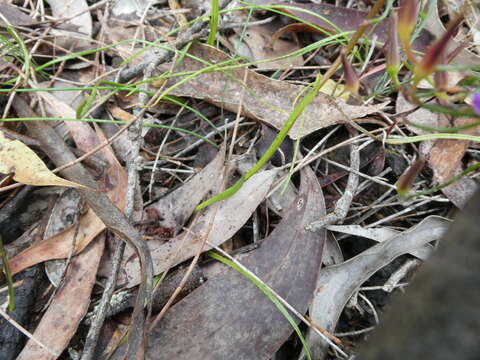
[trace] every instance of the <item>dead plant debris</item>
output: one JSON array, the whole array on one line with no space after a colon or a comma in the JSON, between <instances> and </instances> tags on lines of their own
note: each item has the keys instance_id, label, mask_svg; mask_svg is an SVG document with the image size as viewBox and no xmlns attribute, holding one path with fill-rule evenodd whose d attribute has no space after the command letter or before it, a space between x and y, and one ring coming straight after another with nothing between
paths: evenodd
<instances>
[{"instance_id":1,"label":"dead plant debris","mask_svg":"<svg viewBox=\"0 0 480 360\"><path fill-rule=\"evenodd\" d=\"M0 101L3 117L0 132L0 235L3 239L1 303L15 302L16 310L0 312L0 349L11 359L274 359L348 359L358 342L378 324L378 314L393 293L408 285L412 269L429 257L446 232L454 211L461 211L477 189L479 160L480 78L478 74L480 8L473 1L370 0L303 2L214 0L153 1L12 1L0 3Z\"/></svg>"}]
</instances>

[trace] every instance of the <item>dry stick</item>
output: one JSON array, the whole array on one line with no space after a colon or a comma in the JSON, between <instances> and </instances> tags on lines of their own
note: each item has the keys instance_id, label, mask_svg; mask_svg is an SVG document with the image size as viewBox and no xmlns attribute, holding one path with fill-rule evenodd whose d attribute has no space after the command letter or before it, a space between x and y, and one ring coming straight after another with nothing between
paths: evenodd
<instances>
[{"instance_id":1,"label":"dry stick","mask_svg":"<svg viewBox=\"0 0 480 360\"><path fill-rule=\"evenodd\" d=\"M91 324L86 338L81 360L90 360L94 358L96 347L100 333L110 305L110 301L116 286L116 281L125 247L125 242L117 239L114 254L112 258L112 267L104 289L101 300L95 312L95 316Z\"/></svg>"},{"instance_id":2,"label":"dry stick","mask_svg":"<svg viewBox=\"0 0 480 360\"><path fill-rule=\"evenodd\" d=\"M116 281L123 256L125 248L125 242L117 241L115 246L115 250L112 262L112 268L104 291L102 295L101 301L97 309L97 313L90 327L85 344L81 360L93 360L100 333L110 305L110 301L116 286ZM134 122L129 128L128 134L132 144L133 145L126 157L126 163L128 183L127 184L125 215L131 222L134 211L135 194L138 184L139 152L141 144L141 130L143 122L142 121L146 106L141 111L136 110L135 117L138 121ZM134 359L140 346L144 331L143 327L130 331L128 350L128 358ZM148 106L148 96L144 93L140 93L139 98L141 105ZM148 79L154 69L148 66L145 72L144 79ZM144 323L143 312L142 313L142 323ZM148 87L147 83L144 87ZM148 306L151 306L149 301Z\"/></svg>"},{"instance_id":3,"label":"dry stick","mask_svg":"<svg viewBox=\"0 0 480 360\"><path fill-rule=\"evenodd\" d=\"M343 222L350 208L354 196L358 187L359 178L358 174L360 166L360 158L358 146L354 143L351 143L350 157L351 169L355 171L350 172L343 196L336 203L334 211L321 219L311 223L305 228L310 231L316 231L330 224L337 222ZM356 133L352 130L351 130L353 137Z\"/></svg>"},{"instance_id":4,"label":"dry stick","mask_svg":"<svg viewBox=\"0 0 480 360\"><path fill-rule=\"evenodd\" d=\"M143 73L148 66L156 67L168 61L173 57L174 53L168 50L154 48L146 57L145 61L124 70L119 74L119 82L126 82ZM208 22L199 20L194 23L191 27L179 33L177 38L174 43L176 49L182 48L194 39L205 36L207 33L205 28L208 24ZM220 5L220 10L226 7L231 0L223 0Z\"/></svg>"},{"instance_id":5,"label":"dry stick","mask_svg":"<svg viewBox=\"0 0 480 360\"><path fill-rule=\"evenodd\" d=\"M111 201L105 193L92 190L98 186L87 170L79 164L73 167L63 170L62 173L67 179L86 185L90 189L77 189L82 195L98 217L100 218L107 228L133 247L138 254L141 265L141 282L132 317L132 329L131 333L132 337L137 336L143 328L143 311L145 303L150 299L153 280L153 266L151 256L147 246L139 234L130 224L128 220L125 216ZM74 161L75 157L66 145L63 140L46 122L38 121L32 121L25 124L31 132L36 134L43 145L42 148L52 161L58 165ZM27 117L38 117L29 107L27 102L17 95L13 103L16 111L20 116Z\"/></svg>"}]
</instances>

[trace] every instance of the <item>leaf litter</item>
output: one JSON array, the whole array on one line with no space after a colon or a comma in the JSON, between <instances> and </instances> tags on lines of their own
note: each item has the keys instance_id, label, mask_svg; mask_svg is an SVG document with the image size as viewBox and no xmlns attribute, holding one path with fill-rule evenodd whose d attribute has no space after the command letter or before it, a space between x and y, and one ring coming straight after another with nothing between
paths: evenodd
<instances>
[{"instance_id":1,"label":"leaf litter","mask_svg":"<svg viewBox=\"0 0 480 360\"><path fill-rule=\"evenodd\" d=\"M292 111L298 97L305 88L301 86L291 84L287 82L274 80L249 70L239 68L222 72L218 71L201 74L185 83L175 87L171 90L170 94L174 95L201 99L223 107L228 110L237 111L241 92L245 89L242 111L245 116L261 121L277 129L281 128ZM379 111L385 108L386 103L371 105L348 105L343 100L334 98L321 92L305 110L303 114L290 131L289 136L293 139L298 139L325 127L337 124L348 123L356 119ZM229 60L227 54L213 47L194 43L191 48L191 54L212 64L223 62ZM194 71L201 70L206 64L186 56L183 61L175 67L176 71ZM167 83L172 86L182 79L175 78ZM242 81L245 71L249 72L246 83Z\"/></svg>"},{"instance_id":2,"label":"leaf litter","mask_svg":"<svg viewBox=\"0 0 480 360\"><path fill-rule=\"evenodd\" d=\"M210 280L172 308L157 328L152 331L146 355L147 359L169 359L173 356L182 359L200 358L245 359L268 359L289 336L293 330L277 309L256 286L233 269L226 269L221 274ZM306 231L305 226L320 215L325 212L321 189L313 173L307 167L302 173L302 182L298 198L291 208L286 211L283 218L259 249L242 259L242 263L250 270L278 292L285 300L301 313L305 311L311 299L325 239L325 230L321 230L317 233ZM271 257L275 257L275 262L268 261Z\"/></svg>"},{"instance_id":3,"label":"leaf litter","mask_svg":"<svg viewBox=\"0 0 480 360\"><path fill-rule=\"evenodd\" d=\"M121 8L115 4L113 17L81 1L70 6L53 1L47 9L53 16L66 18L47 31L57 36L55 44L43 43L41 53L62 54L95 47L95 41L116 44L102 53L73 56L43 70L41 78L50 77L39 88L73 88L101 84L91 117L106 120L111 116L129 123L140 117L145 124L172 127L168 129L140 130L141 138L128 137L128 145L117 157L129 163L128 151L135 146L141 148L137 176L142 191L145 185L161 196L144 209L144 217L136 224L147 240L154 262L155 274L163 274L214 245L229 243L235 250L251 238L265 237L259 248L240 258L242 262L304 315L313 298L309 313L315 324L329 332L349 324L339 318L348 301L353 303L360 286L402 253L425 261L434 248L430 243L440 238L448 223L440 217L422 218L428 213L448 214L447 199L460 208L477 186L470 176L442 189L442 194L402 202L384 186L397 180L390 168L399 157L413 163L418 148L380 144L375 168L357 167L340 159L341 169L322 159L333 150L341 155L343 145L367 140L364 134L346 139L337 133L360 121L369 130L398 133L430 133L399 121L403 112L411 123L422 120L426 110L410 111L412 107L399 92L376 94L365 83L361 83L359 99L344 91L340 70L305 111L289 135L296 143L281 165L286 167L292 158L302 167L298 199L294 200L299 177L283 170L265 169L250 178L236 194L196 215L194 208L203 200L220 191L242 172L221 149L206 166L195 168L193 157L202 140L181 154L183 144L193 145L188 135L173 129L183 127L203 136L207 127L189 112L193 109L207 110L209 120L220 129L208 136L217 144L236 139L233 153L252 155L257 137L265 136L253 125L244 126L243 116L280 130L319 68L332 65L338 46L328 45L311 52L273 62L268 60L287 54L326 36L310 25L286 23L286 15L277 16L273 22L264 22L265 13L236 15L244 27L225 28L219 35L248 47L247 57L264 75L244 66L234 53L195 42L187 46L188 56L179 51L171 63L152 70L147 54L134 57L125 71L144 66L132 78L148 80L152 73L168 72L168 81L156 80L152 86L136 83L119 91L116 77L94 78L95 74L107 74L142 47L142 41L166 40L165 44L181 50L187 43L175 42L172 21L182 21L184 12L172 1L168 11L144 2ZM145 357L154 359L180 357L271 359L294 332L291 326L269 300L255 286L236 271L219 266L222 270L171 308L150 335ZM90 208L77 213L78 220L71 226L36 243L10 260L13 273L47 260L72 258L59 288L36 329L33 336L59 354L66 349L89 306L97 297L93 285L102 278L97 271L102 255L109 260L113 252L103 241L104 224ZM413 191L444 183L476 159L474 143L455 140L440 140L421 143L420 150L427 154L433 174L424 169ZM354 8L335 7L329 4L295 4L295 8L313 11L327 20L267 0L262 5L273 5L285 14L291 14L330 33L356 30L366 17L366 2L354 2ZM133 189L124 169L107 148L100 151L107 166L99 176L99 191L105 191L121 211L129 205L124 196ZM343 224L329 225L316 233L304 229L332 211L325 209L320 181L328 199L341 199L347 173L359 175L360 181ZM361 48L352 58L354 68L383 75L383 44L387 42L388 16L369 34L376 36L375 49ZM61 92L40 91L31 99L40 99L40 110L55 118L78 118L77 107ZM79 150L87 152L107 140L84 123L68 121L54 127L66 137L73 137ZM412 48L423 52L434 36L438 37L446 30L435 6ZM16 7L4 4L0 11L21 35L28 32L25 27L44 26ZM165 91L188 104L189 108L166 103L148 108L144 95L127 94L129 90ZM139 259L134 255L124 257L119 286L134 287L140 283ZM56 358L29 340L19 358ZM328 354L324 342L309 329L308 341L315 359ZM461 48L450 64L463 65L476 64L476 52ZM445 117L434 114L430 128L472 123L476 120L466 117L444 124ZM351 238L371 239L378 244L354 251L344 244ZM202 26L190 25L177 38L190 34L187 42L202 36ZM449 86L463 86L457 82L469 73L460 71L449 78ZM15 150L17 164L25 162L25 146ZM70 78L70 74L83 67L90 74L85 77ZM184 83L179 73L202 72ZM18 57L6 57L13 65L4 69L21 68ZM288 178L288 199L282 198L281 184ZM71 341L70 353L82 348L82 342ZM359 61L363 50L371 51L364 64ZM147 165L155 161L157 174L150 174ZM239 127L228 122L238 113ZM93 14L101 30L97 33L92 24ZM32 59L44 64L45 60L33 52ZM59 280L62 271L48 270ZM27 170L28 178L39 176L35 171ZM282 75L268 70L287 69ZM450 51L461 44L451 41ZM226 68L214 64L230 61ZM388 104L396 103L396 115ZM407 69L401 73L408 82ZM209 64L212 71L201 72Z\"/></svg>"}]
</instances>

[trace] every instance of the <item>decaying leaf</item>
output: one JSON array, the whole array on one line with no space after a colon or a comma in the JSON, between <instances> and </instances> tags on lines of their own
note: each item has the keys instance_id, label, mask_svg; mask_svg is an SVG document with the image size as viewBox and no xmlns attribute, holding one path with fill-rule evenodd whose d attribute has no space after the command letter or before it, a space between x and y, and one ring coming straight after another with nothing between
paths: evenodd
<instances>
[{"instance_id":1,"label":"decaying leaf","mask_svg":"<svg viewBox=\"0 0 480 360\"><path fill-rule=\"evenodd\" d=\"M73 189L66 189L58 198L50 214L43 237L47 238L61 232L77 223L81 214L84 203L82 203L81 194ZM66 260L61 259L47 261L45 264L45 271L50 282L56 287L58 287L64 274L66 264Z\"/></svg>"},{"instance_id":2,"label":"decaying leaf","mask_svg":"<svg viewBox=\"0 0 480 360\"><path fill-rule=\"evenodd\" d=\"M359 225L328 225L326 230L362 237L370 239L380 243L384 242L398 235L402 232L387 227L371 228L365 228ZM433 246L426 244L415 249L408 253L420 259L424 260L428 258L433 250Z\"/></svg>"},{"instance_id":3,"label":"decaying leaf","mask_svg":"<svg viewBox=\"0 0 480 360\"><path fill-rule=\"evenodd\" d=\"M438 5L436 1L434 2L429 0L427 6L431 5L433 3L432 11L429 13L425 21L425 28L438 37L445 33L446 30L439 15L438 9ZM466 65L476 65L480 62L480 57L474 53L465 48L464 48L452 59L451 64ZM458 48L463 45L461 41L455 39L451 39L447 45L447 53L450 53Z\"/></svg>"},{"instance_id":4,"label":"decaying leaf","mask_svg":"<svg viewBox=\"0 0 480 360\"><path fill-rule=\"evenodd\" d=\"M317 325L330 332L334 331L339 317L346 303L358 288L377 271L399 256L422 248L428 243L440 239L446 231L450 222L442 217L430 216L414 227L370 248L344 263L324 268L320 272L313 302L310 308L310 316ZM311 347L312 354L314 359L322 359L327 349L325 342L314 333L309 331L307 340Z\"/></svg>"},{"instance_id":5,"label":"decaying leaf","mask_svg":"<svg viewBox=\"0 0 480 360\"><path fill-rule=\"evenodd\" d=\"M203 73L183 84L176 87L170 91L171 95L190 97L201 99L223 107L233 112L237 112L241 92L244 92L242 112L244 116L262 121L278 129L282 128L297 102L300 95L304 93L305 87L291 84L287 82L274 80L249 70L246 84L243 83L245 68L238 68L232 70ZM345 123L378 111L384 108L387 103L372 105L357 106L346 104L343 100L335 98L320 92L315 99L306 108L289 133L291 139L298 139L322 128L336 124ZM213 47L196 43L191 46L190 54L212 63L218 63L229 59L228 55ZM205 64L185 56L183 60L174 70L178 71L195 71L205 68ZM167 85L172 85L183 77L176 77L169 81Z\"/></svg>"},{"instance_id":6,"label":"decaying leaf","mask_svg":"<svg viewBox=\"0 0 480 360\"><path fill-rule=\"evenodd\" d=\"M63 29L53 29L50 31L56 36L55 41L65 49L76 49L87 48L91 46L92 24L92 19L89 11L89 7L86 0L65 1L63 0L49 0L48 3L52 11L52 15L57 18L66 18L66 20L63 24ZM69 30L64 30L66 27Z\"/></svg>"},{"instance_id":7,"label":"decaying leaf","mask_svg":"<svg viewBox=\"0 0 480 360\"><path fill-rule=\"evenodd\" d=\"M95 214L91 209L88 209L83 216L80 217L79 223L62 232L41 241L28 248L10 260L10 265L12 273L16 273L26 268L45 261L55 259L66 258L71 253L74 236L75 238L75 249L74 254L81 252L91 241L105 229L105 225ZM125 205L125 195L127 180L126 175L123 169L116 159L111 150L104 148L100 152L104 160L109 164L106 170L105 187L109 196L120 209L123 209ZM68 126L72 126L72 135L78 143L79 147L87 151L95 147L98 143L104 139L99 131L100 141L95 135L95 134L87 124L79 122L73 123L67 122Z\"/></svg>"},{"instance_id":8,"label":"decaying leaf","mask_svg":"<svg viewBox=\"0 0 480 360\"><path fill-rule=\"evenodd\" d=\"M233 269L226 269L223 273L209 280L202 286L174 306L160 323L151 333L145 358L152 360L169 359L270 359L292 332L292 327L274 305L256 286ZM320 265L322 250L325 238L325 230L321 230L317 233L305 231L305 226L325 214L323 196L316 177L311 170L306 168L302 172L301 187L299 197L270 235L264 241L261 247L245 257L242 263L271 287L300 313L304 313L311 299L317 272Z\"/></svg>"},{"instance_id":9,"label":"decaying leaf","mask_svg":"<svg viewBox=\"0 0 480 360\"><path fill-rule=\"evenodd\" d=\"M87 312L90 300L91 292L96 279L96 272L103 252L104 244L104 237L91 244L86 251L73 259L65 278L65 282L56 294L48 310L42 318L34 333L35 338L59 354L61 354L68 344L75 333L82 318ZM16 360L28 360L32 359L45 360L55 360L57 358L38 345L33 341L29 340Z\"/></svg>"},{"instance_id":10,"label":"decaying leaf","mask_svg":"<svg viewBox=\"0 0 480 360\"><path fill-rule=\"evenodd\" d=\"M85 188L85 186L61 178L52 173L38 156L29 148L19 140L11 140L5 137L4 133L0 131L0 173L7 174L14 174L13 179L18 182L29 185L42 186L61 186L77 188Z\"/></svg>"},{"instance_id":11,"label":"decaying leaf","mask_svg":"<svg viewBox=\"0 0 480 360\"><path fill-rule=\"evenodd\" d=\"M257 207L265 198L274 180L275 170L269 170L258 173L248 180L236 194L207 208L198 218L190 229L171 239L166 243L156 248L150 249L154 267L154 273L158 274L194 256L198 252L205 235L209 242L217 246L231 238L245 223ZM129 260L125 265L125 271L127 279L127 287L132 287L140 283L140 264L136 257ZM211 248L206 245L202 250L206 251Z\"/></svg>"},{"instance_id":12,"label":"decaying leaf","mask_svg":"<svg viewBox=\"0 0 480 360\"><path fill-rule=\"evenodd\" d=\"M16 6L9 4L3 1L0 5L0 13L5 17L9 24L15 27L18 26L30 26L35 24L36 22L35 20L20 10ZM3 20L4 19L0 19L0 26L6 26Z\"/></svg>"},{"instance_id":13,"label":"decaying leaf","mask_svg":"<svg viewBox=\"0 0 480 360\"><path fill-rule=\"evenodd\" d=\"M439 184L445 183L461 173L463 169L462 160L469 145L469 141L453 140L437 140L431 149L428 159L429 164L433 171L434 180ZM477 188L476 182L469 177L465 176L454 183L441 189L441 190L455 206L462 208L475 192ZM476 119L468 118L457 118L455 121L455 126L467 125L476 121ZM476 129L471 129L466 131L460 131L463 133L475 133Z\"/></svg>"}]
</instances>

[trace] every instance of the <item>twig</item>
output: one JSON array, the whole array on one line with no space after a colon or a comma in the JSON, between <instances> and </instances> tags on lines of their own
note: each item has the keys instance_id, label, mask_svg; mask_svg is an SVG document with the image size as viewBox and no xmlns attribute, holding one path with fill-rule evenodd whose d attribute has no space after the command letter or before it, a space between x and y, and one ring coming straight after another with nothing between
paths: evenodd
<instances>
[{"instance_id":1,"label":"twig","mask_svg":"<svg viewBox=\"0 0 480 360\"><path fill-rule=\"evenodd\" d=\"M148 67L157 67L161 64L169 61L174 55L174 51L154 48L150 53L146 55L146 59L142 62L129 68L122 70L118 77L119 82L126 82L144 73L145 69ZM207 34L206 27L208 23L200 20L195 22L192 26L180 33L174 43L174 49L179 49L183 47L193 40L204 36ZM231 0L223 0L220 5L220 10L227 6Z\"/></svg>"},{"instance_id":2,"label":"twig","mask_svg":"<svg viewBox=\"0 0 480 360\"><path fill-rule=\"evenodd\" d=\"M95 316L90 327L86 338L81 360L89 360L94 358L96 347L104 321L108 312L110 304L110 300L116 287L116 281L126 243L117 239L114 254L112 258L112 267L100 302L96 309Z\"/></svg>"},{"instance_id":3,"label":"twig","mask_svg":"<svg viewBox=\"0 0 480 360\"><path fill-rule=\"evenodd\" d=\"M358 146L354 143L350 143L350 154L351 170L349 174L347 185L345 188L343 196L338 200L335 206L335 210L321 219L310 224L305 228L310 231L317 231L326 225L334 223L341 223L347 215L351 205L354 196L357 190L359 179L360 158Z\"/></svg>"}]
</instances>

